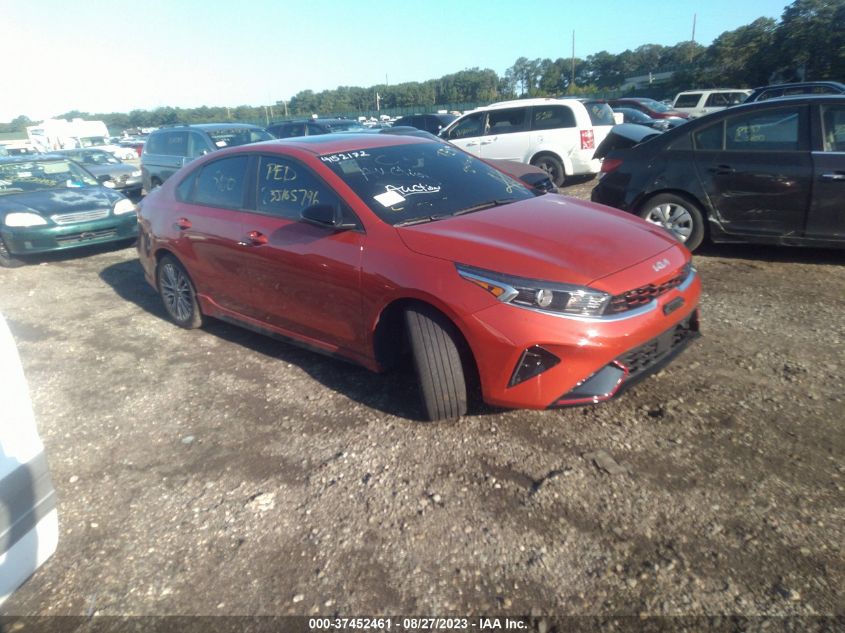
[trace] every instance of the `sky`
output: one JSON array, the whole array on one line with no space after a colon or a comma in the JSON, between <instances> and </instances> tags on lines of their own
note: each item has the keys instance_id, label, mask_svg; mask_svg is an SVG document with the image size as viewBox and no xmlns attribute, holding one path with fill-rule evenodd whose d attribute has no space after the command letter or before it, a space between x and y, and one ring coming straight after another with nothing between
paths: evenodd
<instances>
[{"instance_id":1,"label":"sky","mask_svg":"<svg viewBox=\"0 0 845 633\"><path fill-rule=\"evenodd\" d=\"M574 29L576 57L582 58L603 50L616 54L646 44L672 45L690 39L696 15L695 41L706 46L722 33L750 23L758 17L780 18L790 0L674 0L655 3L636 3L629 0L429 0L421 4L402 1L280 0L146 0L134 3L94 0L0 0L0 38L6 52L0 87L0 123L24 114L35 121L74 110L93 113L124 112L168 106L188 108L202 106L270 105L309 88L317 92L342 86L366 86L432 79L468 68L491 68L501 76L519 58L570 58Z\"/></svg>"}]
</instances>

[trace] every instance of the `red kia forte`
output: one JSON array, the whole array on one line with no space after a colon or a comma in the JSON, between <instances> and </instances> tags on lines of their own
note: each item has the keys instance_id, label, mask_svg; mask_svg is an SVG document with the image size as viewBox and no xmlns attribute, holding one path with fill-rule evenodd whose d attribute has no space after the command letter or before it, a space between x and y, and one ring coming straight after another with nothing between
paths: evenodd
<instances>
[{"instance_id":1,"label":"red kia forte","mask_svg":"<svg viewBox=\"0 0 845 633\"><path fill-rule=\"evenodd\" d=\"M689 252L665 230L624 213L555 194L541 195L477 158L441 142L414 137L349 134L268 142L218 151L190 163L141 202L139 252L148 281L157 289L173 322L188 329L201 326L205 317L223 319L382 371L410 355L417 370L425 415L429 419L455 418L467 412L467 385L478 384L485 402L506 407L547 408L604 401L668 361L697 335L700 283Z\"/></svg>"}]
</instances>

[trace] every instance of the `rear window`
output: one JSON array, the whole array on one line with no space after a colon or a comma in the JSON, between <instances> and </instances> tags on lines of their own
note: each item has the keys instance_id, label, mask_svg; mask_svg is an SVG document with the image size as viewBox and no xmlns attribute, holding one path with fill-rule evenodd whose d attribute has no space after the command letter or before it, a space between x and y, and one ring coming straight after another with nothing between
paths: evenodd
<instances>
[{"instance_id":1,"label":"rear window","mask_svg":"<svg viewBox=\"0 0 845 633\"><path fill-rule=\"evenodd\" d=\"M261 128L235 128L231 129L219 129L206 131L217 148L238 146L261 141L273 140L273 136Z\"/></svg>"},{"instance_id":2,"label":"rear window","mask_svg":"<svg viewBox=\"0 0 845 633\"><path fill-rule=\"evenodd\" d=\"M615 125L612 108L606 103L602 102L588 102L584 104L588 112L591 122L593 126L611 126Z\"/></svg>"},{"instance_id":3,"label":"rear window","mask_svg":"<svg viewBox=\"0 0 845 633\"><path fill-rule=\"evenodd\" d=\"M703 93L689 93L687 94L678 94L673 105L676 109L680 107L691 108L696 107Z\"/></svg>"}]
</instances>

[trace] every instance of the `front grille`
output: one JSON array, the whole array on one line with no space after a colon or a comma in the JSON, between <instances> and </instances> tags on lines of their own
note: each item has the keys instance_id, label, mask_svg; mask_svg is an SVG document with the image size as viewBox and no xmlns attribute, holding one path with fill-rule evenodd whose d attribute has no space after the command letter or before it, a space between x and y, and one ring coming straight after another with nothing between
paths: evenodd
<instances>
[{"instance_id":1,"label":"front grille","mask_svg":"<svg viewBox=\"0 0 845 633\"><path fill-rule=\"evenodd\" d=\"M50 217L52 221L59 225L66 225L97 220L108 217L111 210L107 208L105 209L99 209L95 210L64 214L56 214Z\"/></svg>"},{"instance_id":2,"label":"front grille","mask_svg":"<svg viewBox=\"0 0 845 633\"><path fill-rule=\"evenodd\" d=\"M615 314L635 309L645 305L660 296L681 285L692 272L691 264L686 264L674 277L658 285L649 284L612 297L604 314Z\"/></svg>"},{"instance_id":3,"label":"front grille","mask_svg":"<svg viewBox=\"0 0 845 633\"><path fill-rule=\"evenodd\" d=\"M629 351L617 358L617 362L625 366L629 372L628 379L632 378L653 366L667 356L678 346L697 334L698 328L697 312L693 312L690 316L672 328L655 338Z\"/></svg>"},{"instance_id":4,"label":"front grille","mask_svg":"<svg viewBox=\"0 0 845 633\"><path fill-rule=\"evenodd\" d=\"M111 237L117 235L117 229L104 229L106 230L92 231L87 231L81 233L56 237L56 242L60 244L68 244L79 243Z\"/></svg>"}]
</instances>

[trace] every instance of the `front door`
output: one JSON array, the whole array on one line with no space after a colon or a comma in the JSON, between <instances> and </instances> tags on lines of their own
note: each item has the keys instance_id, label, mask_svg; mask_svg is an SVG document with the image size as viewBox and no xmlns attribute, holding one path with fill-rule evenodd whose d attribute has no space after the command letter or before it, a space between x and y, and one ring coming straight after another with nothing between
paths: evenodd
<instances>
[{"instance_id":1,"label":"front door","mask_svg":"<svg viewBox=\"0 0 845 633\"><path fill-rule=\"evenodd\" d=\"M807 108L799 105L730 116L694 134L696 168L704 189L724 228L728 233L756 235L802 235L809 207L813 168L809 150L809 134Z\"/></svg>"},{"instance_id":2,"label":"front door","mask_svg":"<svg viewBox=\"0 0 845 633\"><path fill-rule=\"evenodd\" d=\"M479 140L480 154L482 158L513 160L523 162L528 154L530 136L528 122L528 107L522 107L497 110L489 110L486 128Z\"/></svg>"},{"instance_id":3,"label":"front door","mask_svg":"<svg viewBox=\"0 0 845 633\"><path fill-rule=\"evenodd\" d=\"M450 129L448 133L448 137L449 142L466 151L477 156L481 155L480 137L484 134L486 113L482 112L478 112L466 116L457 122L455 126Z\"/></svg>"},{"instance_id":4,"label":"front door","mask_svg":"<svg viewBox=\"0 0 845 633\"><path fill-rule=\"evenodd\" d=\"M300 218L301 211L314 204L342 205L340 199L328 185L312 171L297 161L281 157L261 156L258 162L256 211L245 220L244 233L252 245L242 248L242 263L249 268L249 281L253 294L253 302L263 323L288 332L328 350L364 352L364 340L360 280L363 249L366 237L362 230L335 231L305 223ZM347 211L352 221L358 221Z\"/></svg>"}]
</instances>

